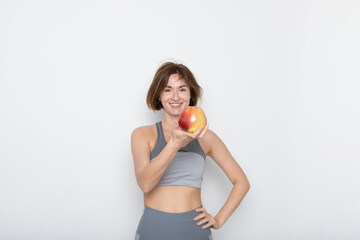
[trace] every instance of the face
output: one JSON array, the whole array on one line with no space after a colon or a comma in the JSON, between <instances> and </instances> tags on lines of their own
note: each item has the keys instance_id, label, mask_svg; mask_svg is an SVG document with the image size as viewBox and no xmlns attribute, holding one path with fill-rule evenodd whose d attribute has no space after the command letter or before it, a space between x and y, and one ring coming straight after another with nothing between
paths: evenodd
<instances>
[{"instance_id":1,"label":"face","mask_svg":"<svg viewBox=\"0 0 360 240\"><path fill-rule=\"evenodd\" d=\"M172 74L169 78L168 82L165 88L162 92L160 96L160 100L163 106L165 112L173 116L179 116L184 109L189 105L191 97L190 90L189 86L186 83L184 79L180 78L178 74Z\"/></svg>"}]
</instances>

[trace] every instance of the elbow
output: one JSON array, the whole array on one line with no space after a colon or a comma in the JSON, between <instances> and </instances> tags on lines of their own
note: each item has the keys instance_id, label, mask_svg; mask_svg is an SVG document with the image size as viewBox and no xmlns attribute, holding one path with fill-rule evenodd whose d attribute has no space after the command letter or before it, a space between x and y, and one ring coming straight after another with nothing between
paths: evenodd
<instances>
[{"instance_id":1,"label":"elbow","mask_svg":"<svg viewBox=\"0 0 360 240\"><path fill-rule=\"evenodd\" d=\"M250 183L247 181L246 187L247 191L247 193L250 189Z\"/></svg>"},{"instance_id":2,"label":"elbow","mask_svg":"<svg viewBox=\"0 0 360 240\"><path fill-rule=\"evenodd\" d=\"M144 194L146 194L150 192L151 192L152 189L143 187L144 188L141 188Z\"/></svg>"},{"instance_id":3,"label":"elbow","mask_svg":"<svg viewBox=\"0 0 360 240\"><path fill-rule=\"evenodd\" d=\"M144 194L145 193L146 194L152 191L154 187L148 186L150 185L143 184L139 184L140 187Z\"/></svg>"},{"instance_id":4,"label":"elbow","mask_svg":"<svg viewBox=\"0 0 360 240\"><path fill-rule=\"evenodd\" d=\"M247 193L250 189L250 184L248 180L246 178L246 191Z\"/></svg>"},{"instance_id":5,"label":"elbow","mask_svg":"<svg viewBox=\"0 0 360 240\"><path fill-rule=\"evenodd\" d=\"M244 182L243 181L243 185L247 192L248 191L250 190L250 184L248 179L246 178Z\"/></svg>"},{"instance_id":6,"label":"elbow","mask_svg":"<svg viewBox=\"0 0 360 240\"><path fill-rule=\"evenodd\" d=\"M235 182L234 185L234 186L238 186L246 192L248 192L250 189L250 184L248 180L248 179L243 180L245 181L240 181L240 180Z\"/></svg>"},{"instance_id":7,"label":"elbow","mask_svg":"<svg viewBox=\"0 0 360 240\"><path fill-rule=\"evenodd\" d=\"M145 194L149 193L156 187L156 183L155 182L155 186L151 179L144 178L144 177L140 175L137 179L138 184L140 188Z\"/></svg>"}]
</instances>

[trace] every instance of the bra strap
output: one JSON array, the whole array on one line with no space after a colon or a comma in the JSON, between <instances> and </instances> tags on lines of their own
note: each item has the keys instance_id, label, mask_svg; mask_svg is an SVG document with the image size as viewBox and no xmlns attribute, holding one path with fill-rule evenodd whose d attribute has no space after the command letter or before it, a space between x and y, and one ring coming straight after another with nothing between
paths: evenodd
<instances>
[{"instance_id":1,"label":"bra strap","mask_svg":"<svg viewBox=\"0 0 360 240\"><path fill-rule=\"evenodd\" d=\"M158 140L161 140L165 142L165 138L163 133L162 124L161 126L161 121L156 123L157 131L157 136Z\"/></svg>"}]
</instances>

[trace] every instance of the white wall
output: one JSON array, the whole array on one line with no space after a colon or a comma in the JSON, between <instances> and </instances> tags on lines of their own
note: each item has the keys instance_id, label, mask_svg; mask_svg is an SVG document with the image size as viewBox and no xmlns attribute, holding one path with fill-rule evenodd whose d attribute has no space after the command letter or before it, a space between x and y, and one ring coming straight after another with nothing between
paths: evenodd
<instances>
[{"instance_id":1,"label":"white wall","mask_svg":"<svg viewBox=\"0 0 360 240\"><path fill-rule=\"evenodd\" d=\"M187 65L194 73L204 90L204 99L200 105L206 112L212 129L220 136L249 178L252 188L238 209L222 229L213 232L214 239L360 239L360 193L358 189L360 166L360 114L359 110L360 72L360 1L253 0L245 1L73 1L0 1L0 239L10 240L75 239L98 240L133 239L143 209L142 194L136 183L130 148L130 134L136 126L151 124L161 119L162 113L155 114L148 110L145 101L147 89L158 66L166 59L175 59ZM214 216L224 203L232 185L217 165L209 158L203 184L203 203Z\"/></svg>"}]
</instances>

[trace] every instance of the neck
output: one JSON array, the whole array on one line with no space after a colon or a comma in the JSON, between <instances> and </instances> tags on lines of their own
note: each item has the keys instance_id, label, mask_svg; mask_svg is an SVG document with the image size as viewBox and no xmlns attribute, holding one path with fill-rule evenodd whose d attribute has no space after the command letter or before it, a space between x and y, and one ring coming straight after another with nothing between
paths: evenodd
<instances>
[{"instance_id":1,"label":"neck","mask_svg":"<svg viewBox=\"0 0 360 240\"><path fill-rule=\"evenodd\" d=\"M172 115L165 113L164 119L162 121L163 128L169 129L173 129L174 125L174 122L175 120L178 121L179 116Z\"/></svg>"}]
</instances>

